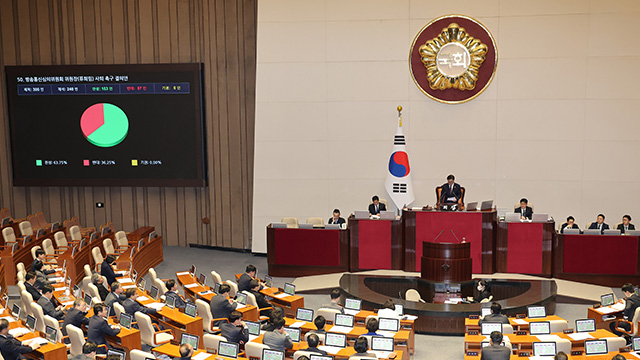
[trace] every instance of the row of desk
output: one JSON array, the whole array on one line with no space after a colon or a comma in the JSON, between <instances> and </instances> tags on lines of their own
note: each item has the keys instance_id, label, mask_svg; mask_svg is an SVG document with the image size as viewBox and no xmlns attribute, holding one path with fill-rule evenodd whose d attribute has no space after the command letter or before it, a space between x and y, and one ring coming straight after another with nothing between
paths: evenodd
<instances>
[{"instance_id":1,"label":"row of desk","mask_svg":"<svg viewBox=\"0 0 640 360\"><path fill-rule=\"evenodd\" d=\"M398 220L378 220L350 218L347 229L303 229L267 227L268 256L269 274L276 276L302 276L327 273L379 269L393 269L420 273L420 259L422 255L422 242L467 242L471 244L472 270L474 274L514 273L538 275L612 286L619 286L626 282L640 283L640 249L638 236L603 235L564 235L556 233L554 221L542 223L497 221L496 211L466 211L454 212L405 210Z\"/></svg>"}]
</instances>

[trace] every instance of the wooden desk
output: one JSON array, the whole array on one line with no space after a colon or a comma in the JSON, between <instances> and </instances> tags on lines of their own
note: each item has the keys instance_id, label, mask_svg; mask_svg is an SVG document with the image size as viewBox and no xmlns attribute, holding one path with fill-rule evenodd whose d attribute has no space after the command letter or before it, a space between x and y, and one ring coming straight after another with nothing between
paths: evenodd
<instances>
[{"instance_id":1,"label":"wooden desk","mask_svg":"<svg viewBox=\"0 0 640 360\"><path fill-rule=\"evenodd\" d=\"M517 350L528 349L532 348L532 343L540 341L535 335L526 335L504 334L504 337L508 338L512 345L516 345ZM465 350L481 347L481 342L488 340L485 335L471 335L465 334ZM590 335L594 337L594 339L599 339L609 337L617 337L609 331L602 329L598 329L594 332L589 332ZM568 335L570 334L556 333L553 335L556 335L563 339L571 341L573 347L584 347L584 340L575 341Z\"/></svg>"},{"instance_id":2,"label":"wooden desk","mask_svg":"<svg viewBox=\"0 0 640 360\"><path fill-rule=\"evenodd\" d=\"M514 331L528 331L529 327L528 322L544 321L559 320L566 320L556 315L549 315L543 318L539 318L531 319L527 318L517 319L519 320L523 320L527 322L527 324L518 324L515 320L517 318L509 318L510 324L513 327ZM467 318L465 321L465 332L467 333L471 330L479 330L482 328L478 325L479 319L471 319Z\"/></svg>"},{"instance_id":3,"label":"wooden desk","mask_svg":"<svg viewBox=\"0 0 640 360\"><path fill-rule=\"evenodd\" d=\"M574 356L567 354L569 359L574 360L611 360L615 355L620 354L617 350L614 352L610 352L605 355L590 355L588 356L584 355ZM479 351L477 356L471 356L465 354L464 359L467 360L479 360L480 358L481 352ZM526 357L520 357L516 354L512 354L509 360L518 360L529 359ZM637 357L629 353L620 353L626 359L637 359Z\"/></svg>"},{"instance_id":4,"label":"wooden desk","mask_svg":"<svg viewBox=\"0 0 640 360\"><path fill-rule=\"evenodd\" d=\"M138 252L137 248L132 259L131 256L131 249L127 250L119 256L116 262L117 267L121 269L126 268L131 264L138 274L138 278L141 278L145 276L150 268L159 265L163 260L163 246L162 237L158 236L150 241L147 238L143 247Z\"/></svg>"},{"instance_id":5,"label":"wooden desk","mask_svg":"<svg viewBox=\"0 0 640 360\"><path fill-rule=\"evenodd\" d=\"M199 284L195 278L187 273L184 272L180 273L176 273L176 277L186 296L193 300L197 299L201 299L209 303L214 296L219 296L208 286ZM257 307L251 305L247 305L241 309L237 309L243 316L243 320L256 321L260 320ZM188 287L184 287L191 284L197 284L196 286ZM198 294L207 291L212 291L207 294Z\"/></svg>"},{"instance_id":6,"label":"wooden desk","mask_svg":"<svg viewBox=\"0 0 640 360\"><path fill-rule=\"evenodd\" d=\"M295 317L298 307L304 307L304 297L297 295L280 298L275 297L275 293L279 292L277 288L272 287L270 288L264 288L260 291L263 295L271 297L270 303L275 306L278 306L283 308L285 316L290 316Z\"/></svg>"},{"instance_id":7,"label":"wooden desk","mask_svg":"<svg viewBox=\"0 0 640 360\"><path fill-rule=\"evenodd\" d=\"M36 245L41 246L43 240L50 237L50 231L47 230L41 237L33 240L25 246L18 248L12 255L11 248L7 248L0 252L1 264L5 266L5 279L6 285L16 285L17 282L16 277L17 272L16 265L21 262L27 267L31 264L33 258L31 254L31 248ZM60 228L59 231L65 231L65 228Z\"/></svg>"},{"instance_id":8,"label":"wooden desk","mask_svg":"<svg viewBox=\"0 0 640 360\"><path fill-rule=\"evenodd\" d=\"M154 348L153 351L158 353L163 354L172 358L180 358L181 356L179 353L179 345L175 345L170 343L167 343ZM209 354L210 356L204 360L214 360L218 359L233 360L237 359L234 359L214 354ZM199 345L199 349L194 351L194 356L207 351L202 350L204 341L200 338ZM237 357L238 360L247 360L247 357Z\"/></svg>"},{"instance_id":9,"label":"wooden desk","mask_svg":"<svg viewBox=\"0 0 640 360\"><path fill-rule=\"evenodd\" d=\"M415 320L400 319L400 329L402 330L409 331L409 341L408 345L409 349L409 355L415 355ZM365 321L368 316L374 316L378 314L372 311L362 310L354 316L354 326L366 327Z\"/></svg>"},{"instance_id":10,"label":"wooden desk","mask_svg":"<svg viewBox=\"0 0 640 360\"><path fill-rule=\"evenodd\" d=\"M116 238L114 233L108 233L101 237L94 239L94 241L89 242L83 247L72 257L73 247L70 248L60 255L57 260L58 265L61 266L66 260L67 274L71 279L73 287L76 284L82 283L82 279L86 276L84 270L84 265L88 264L93 269L95 269L95 263L91 251L94 247L102 248L104 240L108 238L112 239Z\"/></svg>"},{"instance_id":11,"label":"wooden desk","mask_svg":"<svg viewBox=\"0 0 640 360\"><path fill-rule=\"evenodd\" d=\"M349 230L319 228L315 229L272 228L269 224L266 229L267 233L267 245L269 250L267 255L268 267L268 274L273 276L296 277L349 271Z\"/></svg>"},{"instance_id":12,"label":"wooden desk","mask_svg":"<svg viewBox=\"0 0 640 360\"><path fill-rule=\"evenodd\" d=\"M350 271L353 272L368 269L402 269L403 265L403 249L402 226L401 220L385 220L355 219L352 215L348 221L349 234L350 256Z\"/></svg>"},{"instance_id":13,"label":"wooden desk","mask_svg":"<svg viewBox=\"0 0 640 360\"><path fill-rule=\"evenodd\" d=\"M66 346L61 343L52 344L48 343L33 351L29 355L34 355L38 358L43 358L46 360L66 360L67 358ZM44 338L45 336L36 331L37 332L29 332L22 336L15 338L21 341L25 341L40 336ZM23 320L19 320L8 323L10 330L20 327L27 328ZM1 317L11 316L10 309L3 309L0 315Z\"/></svg>"},{"instance_id":14,"label":"wooden desk","mask_svg":"<svg viewBox=\"0 0 640 360\"><path fill-rule=\"evenodd\" d=\"M127 360L131 360L130 351L134 349L138 350L142 350L141 343L141 337L140 330L134 328L128 329L121 327L119 333L115 336L111 336L105 335L105 339L111 344L118 348L122 348L126 352ZM113 318L109 318L108 323L114 326L116 323Z\"/></svg>"},{"instance_id":15,"label":"wooden desk","mask_svg":"<svg viewBox=\"0 0 640 360\"><path fill-rule=\"evenodd\" d=\"M141 239L149 236L150 233L156 229L152 226L145 226L137 229L127 234L127 238L130 244L131 243L135 243L137 246L137 242Z\"/></svg>"},{"instance_id":16,"label":"wooden desk","mask_svg":"<svg viewBox=\"0 0 640 360\"><path fill-rule=\"evenodd\" d=\"M600 311L600 308L596 309L590 306L587 311L587 317L595 319L596 328L600 328L609 330L610 323L617 321L619 319L623 318L623 310L616 311L608 313L604 313ZM615 318L608 320L604 320L602 317L606 315L616 316ZM635 326L640 326L640 321L639 324Z\"/></svg>"},{"instance_id":17,"label":"wooden desk","mask_svg":"<svg viewBox=\"0 0 640 360\"><path fill-rule=\"evenodd\" d=\"M498 225L496 244L496 272L503 273L518 273L551 276L552 272L553 258L552 253L555 236L555 222L508 222L500 221Z\"/></svg>"}]
</instances>

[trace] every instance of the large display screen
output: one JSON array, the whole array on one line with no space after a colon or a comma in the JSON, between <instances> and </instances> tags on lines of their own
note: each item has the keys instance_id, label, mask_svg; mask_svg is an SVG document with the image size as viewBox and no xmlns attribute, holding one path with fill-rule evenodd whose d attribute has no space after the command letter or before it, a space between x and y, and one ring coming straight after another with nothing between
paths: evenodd
<instances>
[{"instance_id":1,"label":"large display screen","mask_svg":"<svg viewBox=\"0 0 640 360\"><path fill-rule=\"evenodd\" d=\"M205 186L205 168L201 64L142 64L135 65L6 66L11 140L14 186Z\"/></svg>"}]
</instances>

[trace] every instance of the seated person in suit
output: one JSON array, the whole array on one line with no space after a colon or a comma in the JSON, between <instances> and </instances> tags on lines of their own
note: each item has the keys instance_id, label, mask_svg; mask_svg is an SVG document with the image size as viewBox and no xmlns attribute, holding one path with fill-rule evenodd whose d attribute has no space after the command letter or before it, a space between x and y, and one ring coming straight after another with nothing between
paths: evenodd
<instances>
[{"instance_id":1,"label":"seated person in suit","mask_svg":"<svg viewBox=\"0 0 640 360\"><path fill-rule=\"evenodd\" d=\"M54 287L48 284L44 286L42 291L42 295L37 302L42 308L44 315L48 315L58 320L62 320L64 316L63 308L62 304L56 307L52 301Z\"/></svg>"},{"instance_id":2,"label":"seated person in suit","mask_svg":"<svg viewBox=\"0 0 640 360\"><path fill-rule=\"evenodd\" d=\"M96 304L92 307L95 315L89 320L87 335L87 340L98 345L108 345L104 335L115 336L121 331L120 326L114 325L112 326L108 324L107 317L108 316L106 306L103 304ZM98 348L102 351L107 352L102 348Z\"/></svg>"},{"instance_id":3,"label":"seated person in suit","mask_svg":"<svg viewBox=\"0 0 640 360\"><path fill-rule=\"evenodd\" d=\"M314 325L316 326L316 330L309 331L315 333L320 334L325 334L326 332L325 330L326 320L323 315L318 315L314 320Z\"/></svg>"},{"instance_id":4,"label":"seated person in suit","mask_svg":"<svg viewBox=\"0 0 640 360\"><path fill-rule=\"evenodd\" d=\"M293 343L288 333L286 333L284 329L285 321L282 317L274 321L274 330L270 331L264 333L263 338L263 344L269 346L271 349L284 351L293 347Z\"/></svg>"},{"instance_id":5,"label":"seated person in suit","mask_svg":"<svg viewBox=\"0 0 640 360\"><path fill-rule=\"evenodd\" d=\"M344 218L340 217L340 210L336 208L333 212L333 217L328 219L328 224L336 224L340 225L345 223L346 222Z\"/></svg>"},{"instance_id":6,"label":"seated person in suit","mask_svg":"<svg viewBox=\"0 0 640 360\"><path fill-rule=\"evenodd\" d=\"M451 174L447 176L447 183L443 184L440 196L440 203L446 204L447 203L458 203L462 196L461 186L455 182L455 176Z\"/></svg>"},{"instance_id":7,"label":"seated person in suit","mask_svg":"<svg viewBox=\"0 0 640 360\"><path fill-rule=\"evenodd\" d=\"M268 331L272 331L273 329L273 325L276 319L283 318L284 316L284 312L282 308L280 307L274 307L274 308L271 313L267 322L262 325L261 330Z\"/></svg>"},{"instance_id":8,"label":"seated person in suit","mask_svg":"<svg viewBox=\"0 0 640 360\"><path fill-rule=\"evenodd\" d=\"M0 352L4 360L14 360L23 359L22 354L29 353L37 349L41 346L37 343L33 342L28 346L22 345L22 342L16 339L11 335L9 333L9 322L5 319L0 319Z\"/></svg>"},{"instance_id":9,"label":"seated person in suit","mask_svg":"<svg viewBox=\"0 0 640 360\"><path fill-rule=\"evenodd\" d=\"M564 229L568 228L571 229L578 229L579 231L579 228L577 224L575 224L575 220L573 216L569 216L568 218L567 216L567 221L561 225L561 233L564 233Z\"/></svg>"},{"instance_id":10,"label":"seated person in suit","mask_svg":"<svg viewBox=\"0 0 640 360\"><path fill-rule=\"evenodd\" d=\"M181 360L191 360L192 357L194 353L194 350L191 344L185 343L181 345L180 345L179 349L180 357L176 359Z\"/></svg>"},{"instance_id":11,"label":"seated person in suit","mask_svg":"<svg viewBox=\"0 0 640 360\"><path fill-rule=\"evenodd\" d=\"M85 343L82 347L82 353L75 356L70 359L72 360L94 360L98 349L96 344L92 342L85 342Z\"/></svg>"},{"instance_id":12,"label":"seated person in suit","mask_svg":"<svg viewBox=\"0 0 640 360\"><path fill-rule=\"evenodd\" d=\"M384 302L381 309L379 309L377 313L378 317L387 318L394 318L392 319L400 318L395 310L395 305L393 301L394 300L390 298Z\"/></svg>"},{"instance_id":13,"label":"seated person in suit","mask_svg":"<svg viewBox=\"0 0 640 360\"><path fill-rule=\"evenodd\" d=\"M313 333L307 337L307 341L308 347L305 349L301 349L302 351L306 351L320 354L321 355L327 355L327 352L318 348L318 347L320 340L317 334Z\"/></svg>"},{"instance_id":14,"label":"seated person in suit","mask_svg":"<svg viewBox=\"0 0 640 360\"><path fill-rule=\"evenodd\" d=\"M82 329L82 325L88 325L90 319L86 317L88 307L86 303L83 299L76 299L74 302L73 307L67 311L66 315L64 316L64 320L61 331L64 336L67 336L67 332L66 329L67 325L73 325L81 329Z\"/></svg>"},{"instance_id":15,"label":"seated person in suit","mask_svg":"<svg viewBox=\"0 0 640 360\"><path fill-rule=\"evenodd\" d=\"M170 279L166 281L165 285L167 289L167 291L164 295L166 296L164 297L170 296L174 298L175 300L174 305L176 308L183 309L185 308L186 304L185 300L177 293L178 289L178 286L176 281L172 279Z\"/></svg>"},{"instance_id":16,"label":"seated person in suit","mask_svg":"<svg viewBox=\"0 0 640 360\"><path fill-rule=\"evenodd\" d=\"M520 207L514 209L514 213L519 213L521 217L522 220L531 220L533 213L533 212L532 208L528 206L528 201L525 197L520 200Z\"/></svg>"},{"instance_id":17,"label":"seated person in suit","mask_svg":"<svg viewBox=\"0 0 640 360\"><path fill-rule=\"evenodd\" d=\"M210 302L210 307L213 319L221 319L228 318L231 312L237 308L237 303L233 301L234 300L229 298L230 286L227 284L222 284L219 289L219 295L213 296ZM220 326L220 324L224 322L224 320L218 320L214 322L214 326Z\"/></svg>"},{"instance_id":18,"label":"seated person in suit","mask_svg":"<svg viewBox=\"0 0 640 360\"><path fill-rule=\"evenodd\" d=\"M478 325L481 325L483 321L484 322L499 322L505 324L510 324L510 323L507 316L502 314L501 313L501 305L498 303L494 301L491 305L491 314L487 315L482 319L478 320Z\"/></svg>"},{"instance_id":19,"label":"seated person in suit","mask_svg":"<svg viewBox=\"0 0 640 360\"><path fill-rule=\"evenodd\" d=\"M238 311L233 310L230 314L228 318L228 322L221 324L220 328L221 330L221 335L226 338L228 342L236 343L241 344L248 342L249 338L249 334L248 329L245 323L242 319L242 314Z\"/></svg>"},{"instance_id":20,"label":"seated person in suit","mask_svg":"<svg viewBox=\"0 0 640 360\"><path fill-rule=\"evenodd\" d=\"M605 223L604 222L605 218L605 214L598 214L597 221L590 224L589 229L600 229L602 234L605 230L609 229L609 225Z\"/></svg>"},{"instance_id":21,"label":"seated person in suit","mask_svg":"<svg viewBox=\"0 0 640 360\"><path fill-rule=\"evenodd\" d=\"M37 302L40 298L42 296L39 290L35 286L36 280L36 276L35 272L28 272L25 276L25 280L24 284L27 291L32 296L33 300Z\"/></svg>"},{"instance_id":22,"label":"seated person in suit","mask_svg":"<svg viewBox=\"0 0 640 360\"><path fill-rule=\"evenodd\" d=\"M379 323L378 319L372 317L367 320L366 325L366 329L369 331L363 335L369 335L374 336L379 335L375 332L379 329Z\"/></svg>"},{"instance_id":23,"label":"seated person in suit","mask_svg":"<svg viewBox=\"0 0 640 360\"><path fill-rule=\"evenodd\" d=\"M568 360L568 356L564 352L560 351L554 356L554 360ZM620 359L616 359L615 355L613 359L614 360L618 360ZM624 359L624 357L621 358Z\"/></svg>"},{"instance_id":24,"label":"seated person in suit","mask_svg":"<svg viewBox=\"0 0 640 360\"><path fill-rule=\"evenodd\" d=\"M486 280L481 280L478 282L477 289L478 295L475 297L468 297L467 300L472 302L477 303L481 302L483 299L487 299L491 297L491 294L488 288L488 284Z\"/></svg>"},{"instance_id":25,"label":"seated person in suit","mask_svg":"<svg viewBox=\"0 0 640 360\"><path fill-rule=\"evenodd\" d=\"M39 261L43 263L43 265L46 259L46 255L45 252L41 249L37 249L35 252L36 257L33 261L31 265L30 271L36 272L35 265L38 261ZM55 272L49 265L44 265L42 268L42 271L46 276Z\"/></svg>"},{"instance_id":26,"label":"seated person in suit","mask_svg":"<svg viewBox=\"0 0 640 360\"><path fill-rule=\"evenodd\" d=\"M379 198L376 194L372 198L372 204L370 204L368 209L370 215L379 215L381 211L386 211L386 206L384 203L380 203Z\"/></svg>"},{"instance_id":27,"label":"seated person in suit","mask_svg":"<svg viewBox=\"0 0 640 360\"><path fill-rule=\"evenodd\" d=\"M137 296L137 289L133 288L125 290L125 299L122 304L127 314L134 316L136 312L140 312L144 314L156 314L158 310L151 308L147 308L141 305L136 301Z\"/></svg>"},{"instance_id":28,"label":"seated person in suit","mask_svg":"<svg viewBox=\"0 0 640 360\"><path fill-rule=\"evenodd\" d=\"M344 310L342 306L338 303L340 299L341 293L340 294L340 289L333 289L330 294L330 303L323 304L320 308L323 309L333 309L341 311L339 312L344 314Z\"/></svg>"},{"instance_id":29,"label":"seated person in suit","mask_svg":"<svg viewBox=\"0 0 640 360\"><path fill-rule=\"evenodd\" d=\"M623 234L628 230L635 230L635 226L629 222L631 221L631 215L624 215L622 219L622 223L618 225L617 229L620 230L621 230L621 234Z\"/></svg>"},{"instance_id":30,"label":"seated person in suit","mask_svg":"<svg viewBox=\"0 0 640 360\"><path fill-rule=\"evenodd\" d=\"M503 335L498 331L493 331L490 335L490 346L482 348L480 360L509 360L512 354L512 350L506 347L501 345L503 339Z\"/></svg>"},{"instance_id":31,"label":"seated person in suit","mask_svg":"<svg viewBox=\"0 0 640 360\"><path fill-rule=\"evenodd\" d=\"M44 263L38 260L34 265L36 278L35 285L36 288L42 291L45 285L52 283L48 280L48 279L46 275L42 272L43 264Z\"/></svg>"},{"instance_id":32,"label":"seated person in suit","mask_svg":"<svg viewBox=\"0 0 640 360\"><path fill-rule=\"evenodd\" d=\"M373 353L368 352L369 348L368 343L366 338L360 337L358 338L357 338L353 346L356 353L350 356L355 357L370 357L374 359L378 357Z\"/></svg>"},{"instance_id":33,"label":"seated person in suit","mask_svg":"<svg viewBox=\"0 0 640 360\"><path fill-rule=\"evenodd\" d=\"M109 293L109 291L104 285L104 278L99 274L95 273L91 275L91 280L93 284L94 285L95 285L99 293L100 299L104 302Z\"/></svg>"},{"instance_id":34,"label":"seated person in suit","mask_svg":"<svg viewBox=\"0 0 640 360\"><path fill-rule=\"evenodd\" d=\"M623 316L624 320L631 322L635 314L636 308L640 307L640 297L635 294L635 290L633 284L627 283L622 286L621 290L624 294L625 298L624 299L625 307L623 311ZM610 328L612 332L618 336L624 336L627 341L627 345L631 345L631 337L618 330L616 327L616 321L610 322ZM619 323L619 328L627 331L631 331L631 324L624 322Z\"/></svg>"},{"instance_id":35,"label":"seated person in suit","mask_svg":"<svg viewBox=\"0 0 640 360\"><path fill-rule=\"evenodd\" d=\"M126 298L124 294L124 290L118 281L116 281L111 284L111 292L106 296L105 303L110 309L110 313L109 316L115 316L115 310L113 304L117 302L121 305Z\"/></svg>"},{"instance_id":36,"label":"seated person in suit","mask_svg":"<svg viewBox=\"0 0 640 360\"><path fill-rule=\"evenodd\" d=\"M115 262L117 258L114 254L109 254L103 262L102 261L100 274L106 278L107 280L107 284L112 284L112 283L117 281L116 278L116 274L113 268L114 265L115 267Z\"/></svg>"},{"instance_id":37,"label":"seated person in suit","mask_svg":"<svg viewBox=\"0 0 640 360\"><path fill-rule=\"evenodd\" d=\"M250 281L250 289L248 292L254 295L259 309L265 309L260 311L260 316L270 316L272 309L271 310L272 305L266 300L264 295L259 292L260 288L260 283L258 279L254 279Z\"/></svg>"},{"instance_id":38,"label":"seated person in suit","mask_svg":"<svg viewBox=\"0 0 640 360\"><path fill-rule=\"evenodd\" d=\"M244 291L249 291L250 289L250 284L249 284L251 280L256 279L257 269L254 265L247 265L245 271L240 277L238 281L238 290L239 292ZM263 284L261 282L260 289L264 288L263 287Z\"/></svg>"}]
</instances>

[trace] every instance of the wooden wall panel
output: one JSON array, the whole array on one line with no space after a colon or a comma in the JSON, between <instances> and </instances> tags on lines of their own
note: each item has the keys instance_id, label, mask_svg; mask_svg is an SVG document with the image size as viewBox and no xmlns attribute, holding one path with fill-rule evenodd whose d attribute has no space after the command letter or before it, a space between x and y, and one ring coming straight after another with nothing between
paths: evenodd
<instances>
[{"instance_id":1,"label":"wooden wall panel","mask_svg":"<svg viewBox=\"0 0 640 360\"><path fill-rule=\"evenodd\" d=\"M250 249L253 179L253 152L255 103L257 0L0 0L0 164L0 207L9 207L15 217L24 217L38 211L44 211L49 222L79 216L83 226L98 226L110 220L117 229L132 230L143 225L154 225L168 245L183 245L194 244ZM160 63L199 62L204 64L204 108L208 186L203 188L12 187L12 182L6 87L4 65ZM95 202L105 202L106 208L95 208ZM210 219L210 224L202 223L205 217Z\"/></svg>"}]
</instances>

